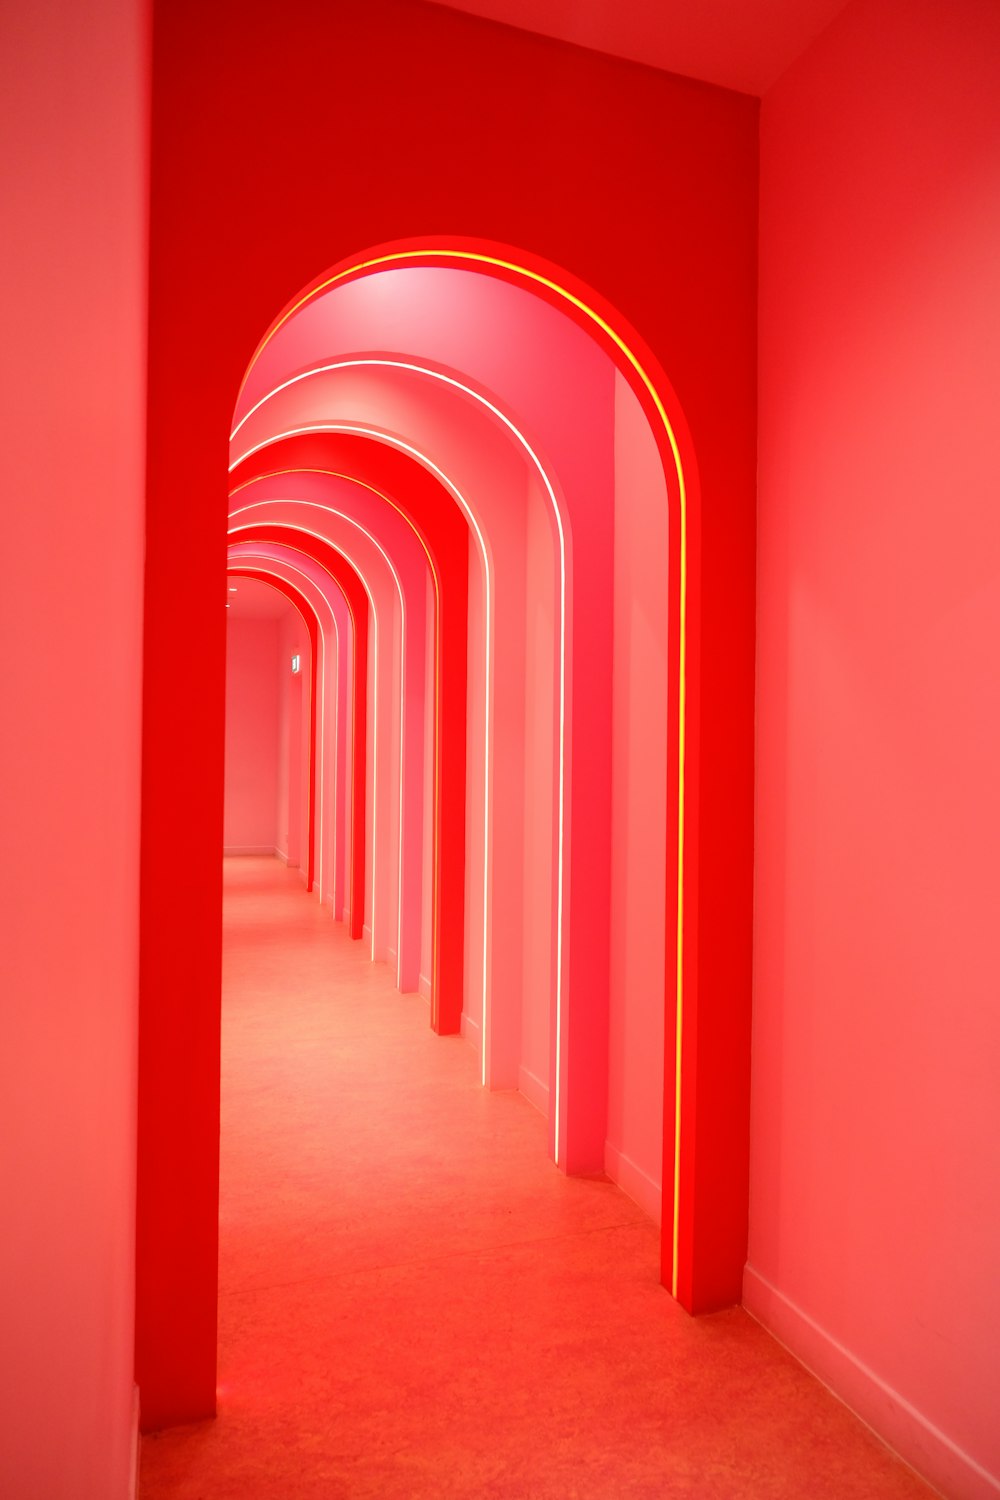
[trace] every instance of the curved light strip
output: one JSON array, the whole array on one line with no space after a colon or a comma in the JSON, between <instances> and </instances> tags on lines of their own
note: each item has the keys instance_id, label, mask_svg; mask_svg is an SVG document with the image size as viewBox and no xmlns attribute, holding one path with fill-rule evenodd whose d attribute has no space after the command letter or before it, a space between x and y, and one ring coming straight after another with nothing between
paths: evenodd
<instances>
[{"instance_id":1,"label":"curved light strip","mask_svg":"<svg viewBox=\"0 0 1000 1500\"><path fill-rule=\"evenodd\" d=\"M414 261L451 260L510 272L548 290L577 309L608 337L632 370L653 403L669 445L677 475L679 515L678 761L676 966L674 1154L672 1245L672 1295L678 1296L678 1255L679 1251L682 1051L684 1015L683 953L686 721L687 595L687 489L678 443L662 400L649 374L621 336L597 311L573 293L543 274L501 257L464 249L426 249L397 251L360 261L330 276L299 298L270 328L251 359L239 390L241 394L251 371L265 347L288 320L305 305L337 283L362 272Z\"/></svg>"},{"instance_id":2,"label":"curved light strip","mask_svg":"<svg viewBox=\"0 0 1000 1500\"><path fill-rule=\"evenodd\" d=\"M230 517L273 505L289 504L323 511L336 516L354 526L372 542L387 564L395 583L400 603L401 616L400 708L399 841L397 896L397 959L396 982L399 987L401 964L402 934L402 881L403 859L405 735L406 709L406 610L404 593L400 578L388 554L371 532L353 517L335 507L317 502L294 499L284 496L239 507L230 512ZM373 820L373 957L374 953L374 824ZM252 480L232 491L235 495L256 481Z\"/></svg>"},{"instance_id":3,"label":"curved light strip","mask_svg":"<svg viewBox=\"0 0 1000 1500\"><path fill-rule=\"evenodd\" d=\"M293 526L283 522L274 523L313 537L329 546L347 561L356 571L367 596L372 611L374 626L373 784L372 791L371 955L373 962L375 958L376 918L376 858L378 759L379 677L378 618L373 595L363 574L348 552L328 538L303 526ZM227 535L234 536L243 531L255 529L249 526L237 527L229 526ZM242 510L238 509L230 513L230 517L241 514ZM279 501L260 504L283 503ZM258 506L251 506L243 509L252 509Z\"/></svg>"},{"instance_id":4,"label":"curved light strip","mask_svg":"<svg viewBox=\"0 0 1000 1500\"><path fill-rule=\"evenodd\" d=\"M566 635L566 542L562 515L552 481L527 439L501 409L475 389L449 375L409 361L382 359L352 359L323 364L293 377L273 388L250 409L232 431L231 443L245 423L270 400L288 388L314 376L350 368L390 368L423 375L455 389L472 398L496 417L524 450L540 478L555 517L558 539L560 583L559 620L559 748L557 866L556 967L557 976L554 1141L554 1159L560 1161L560 1135L561 1063L563 1043L563 1013L564 965L563 961L565 805ZM486 743L484 861L484 944L481 1059L483 1084L487 1083L489 1035L487 1010L490 852L489 825L491 805L490 784L490 708L492 696L492 647L493 624L491 607L492 571L484 538L472 509L453 483L426 456L400 442L395 444L414 454L444 482L463 509L478 538L486 572L487 658L486 670ZM318 425L281 435L288 436L311 430L356 430L335 424L333 428ZM244 459L268 444L259 444L243 455Z\"/></svg>"},{"instance_id":5,"label":"curved light strip","mask_svg":"<svg viewBox=\"0 0 1000 1500\"><path fill-rule=\"evenodd\" d=\"M325 729L325 679L327 667L327 646L321 618L311 601L302 595L316 617L322 649L322 669L319 673L320 691L320 739L319 818L319 871L318 882L320 907L323 900L323 839L324 817L324 789L326 774ZM315 588L329 608L329 602L319 585L297 566L263 554L247 553L246 558L251 559L260 558L298 573ZM286 581L280 574L259 566L255 563L255 570ZM331 607L331 614L339 659L339 630ZM336 872L336 817L333 821L334 846L333 851L333 865ZM337 745L334 735L334 755L333 776L336 787ZM243 559L230 556L227 573ZM243 547L249 544L237 543Z\"/></svg>"}]
</instances>

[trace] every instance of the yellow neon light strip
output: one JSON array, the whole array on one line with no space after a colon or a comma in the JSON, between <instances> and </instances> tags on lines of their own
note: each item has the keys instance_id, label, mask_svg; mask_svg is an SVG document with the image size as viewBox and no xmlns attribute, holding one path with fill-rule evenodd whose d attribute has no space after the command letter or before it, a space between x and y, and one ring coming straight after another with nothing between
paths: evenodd
<instances>
[{"instance_id":1,"label":"yellow neon light strip","mask_svg":"<svg viewBox=\"0 0 1000 1500\"><path fill-rule=\"evenodd\" d=\"M677 882L677 955L675 1050L675 1110L672 1252L672 1294L677 1297L680 1199L680 1155L683 1024L683 902L684 806L686 727L687 522L687 498L685 481L678 444L662 401L650 377L622 338L594 309L559 284L533 270L485 253L461 250L426 249L391 253L360 262L326 279L295 302L270 329L249 364L240 392L264 348L282 327L301 308L340 281L383 266L433 259L463 261L508 271L544 287L576 308L604 332L638 377L654 405L668 440L678 480L680 551L679 565L678 802Z\"/></svg>"}]
</instances>

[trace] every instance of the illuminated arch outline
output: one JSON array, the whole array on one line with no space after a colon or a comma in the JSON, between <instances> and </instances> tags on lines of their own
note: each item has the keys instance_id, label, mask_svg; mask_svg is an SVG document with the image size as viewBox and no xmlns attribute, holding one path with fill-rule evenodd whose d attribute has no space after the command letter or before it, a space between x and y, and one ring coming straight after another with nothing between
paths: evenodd
<instances>
[{"instance_id":1,"label":"illuminated arch outline","mask_svg":"<svg viewBox=\"0 0 1000 1500\"><path fill-rule=\"evenodd\" d=\"M669 659L676 672L677 693L676 778L668 788L668 830L672 802L676 824L676 859L668 870L668 889L673 886L676 904L674 934L675 967L674 1084L671 1291L678 1296L679 1261L683 1043L684 1039L684 862L688 601L688 491L684 463L694 470L690 440L678 418L672 423L658 388L669 391L670 385L657 360L630 331L631 344L642 351L642 360L608 320L593 304L602 300L578 282L579 295L551 277L557 268L518 251L518 261L483 251L457 239L427 240L379 246L362 259L348 259L320 277L288 305L263 336L247 366L239 395L260 355L277 331L308 303L336 285L384 269L406 265L442 265L483 271L518 284L531 283L538 293L583 324L599 342L609 342L613 360L639 398L648 419L667 475L669 462L677 481L676 602L671 588L671 618L676 620L677 650ZM668 565L673 576L675 549L671 544ZM565 282L574 279L559 271ZM522 262L535 259L535 267ZM681 445L687 452L682 462Z\"/></svg>"}]
</instances>

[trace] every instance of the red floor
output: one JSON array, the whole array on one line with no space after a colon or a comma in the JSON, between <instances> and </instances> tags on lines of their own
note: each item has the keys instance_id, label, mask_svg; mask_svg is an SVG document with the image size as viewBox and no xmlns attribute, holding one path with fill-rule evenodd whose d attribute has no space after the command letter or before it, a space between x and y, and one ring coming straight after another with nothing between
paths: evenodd
<instances>
[{"instance_id":1,"label":"red floor","mask_svg":"<svg viewBox=\"0 0 1000 1500\"><path fill-rule=\"evenodd\" d=\"M657 1232L636 1207L607 1182L567 1180L546 1161L544 1121L521 1097L481 1090L474 1053L463 1041L433 1036L423 1000L394 991L386 966L374 966L275 860L228 860L224 1031L219 1418L143 1440L140 1500L333 1500L337 1497L713 1497L808 1497L812 1500L915 1500L933 1493L740 1310L691 1321L656 1283Z\"/></svg>"}]
</instances>

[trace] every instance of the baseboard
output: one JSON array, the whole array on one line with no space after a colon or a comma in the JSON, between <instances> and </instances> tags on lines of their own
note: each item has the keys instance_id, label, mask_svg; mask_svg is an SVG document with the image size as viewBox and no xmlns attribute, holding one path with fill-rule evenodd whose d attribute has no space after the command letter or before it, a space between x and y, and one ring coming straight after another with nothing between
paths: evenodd
<instances>
[{"instance_id":1,"label":"baseboard","mask_svg":"<svg viewBox=\"0 0 1000 1500\"><path fill-rule=\"evenodd\" d=\"M660 1185L626 1155L606 1140L604 1156L606 1173L611 1180L657 1224L661 1223L662 1211L662 1190Z\"/></svg>"},{"instance_id":2,"label":"baseboard","mask_svg":"<svg viewBox=\"0 0 1000 1500\"><path fill-rule=\"evenodd\" d=\"M460 1031L463 1038L478 1051L480 1050L481 1038L481 1025L463 1010L460 1025Z\"/></svg>"},{"instance_id":3,"label":"baseboard","mask_svg":"<svg viewBox=\"0 0 1000 1500\"><path fill-rule=\"evenodd\" d=\"M540 1079L528 1069L522 1065L518 1071L518 1091L547 1119L549 1115L549 1086Z\"/></svg>"},{"instance_id":4,"label":"baseboard","mask_svg":"<svg viewBox=\"0 0 1000 1500\"><path fill-rule=\"evenodd\" d=\"M431 980L421 972L418 977L418 992L429 1004L432 996Z\"/></svg>"},{"instance_id":5,"label":"baseboard","mask_svg":"<svg viewBox=\"0 0 1000 1500\"><path fill-rule=\"evenodd\" d=\"M370 924L363 924L362 939L368 946L370 948L371 946L372 936Z\"/></svg>"},{"instance_id":6,"label":"baseboard","mask_svg":"<svg viewBox=\"0 0 1000 1500\"><path fill-rule=\"evenodd\" d=\"M287 852L277 848L275 848L274 853L277 858L288 867L289 861Z\"/></svg>"},{"instance_id":7,"label":"baseboard","mask_svg":"<svg viewBox=\"0 0 1000 1500\"><path fill-rule=\"evenodd\" d=\"M995 1500L1000 1493L1000 1480L989 1473L876 1374L748 1264L744 1273L744 1305L747 1311L911 1467L950 1500Z\"/></svg>"},{"instance_id":8,"label":"baseboard","mask_svg":"<svg viewBox=\"0 0 1000 1500\"><path fill-rule=\"evenodd\" d=\"M133 1384L133 1391L130 1467L129 1490L129 1500L136 1500L138 1493L140 1450L139 1432L140 1410L140 1396L138 1384Z\"/></svg>"},{"instance_id":9,"label":"baseboard","mask_svg":"<svg viewBox=\"0 0 1000 1500\"><path fill-rule=\"evenodd\" d=\"M262 846L225 846L223 851L224 857L259 856L283 857L275 847L270 845Z\"/></svg>"}]
</instances>

